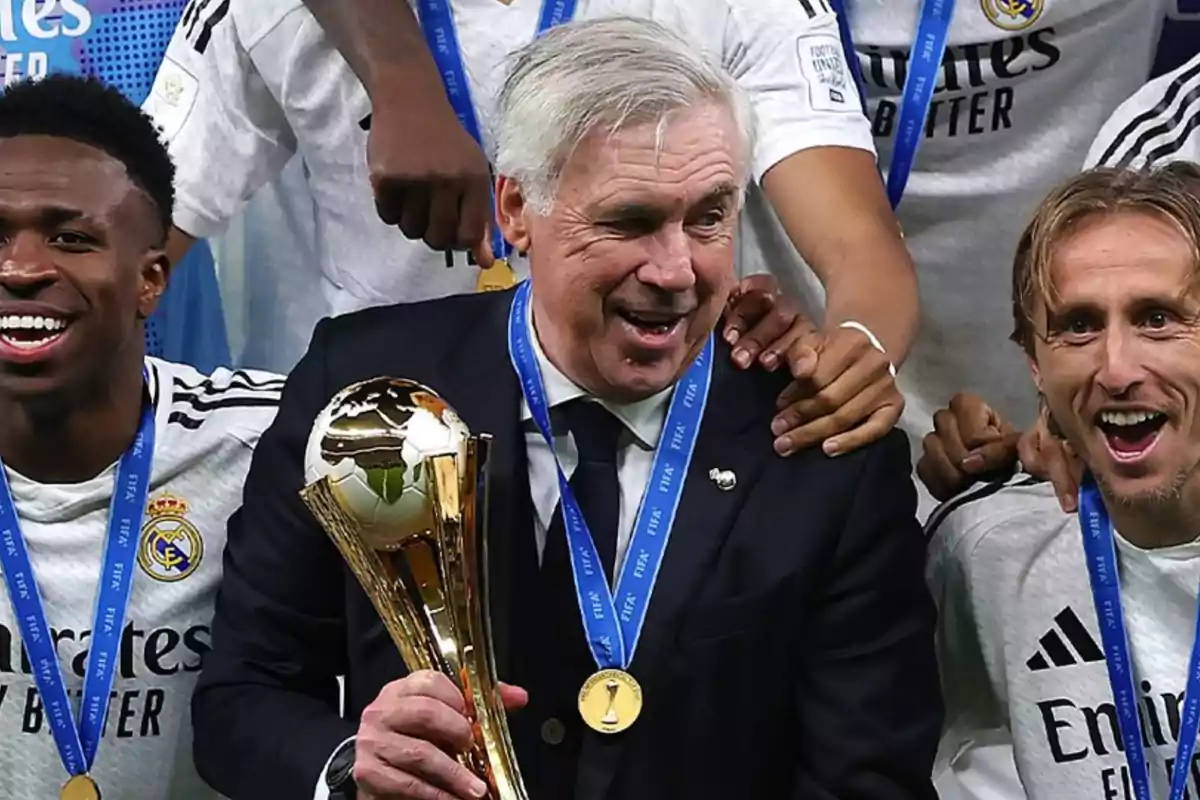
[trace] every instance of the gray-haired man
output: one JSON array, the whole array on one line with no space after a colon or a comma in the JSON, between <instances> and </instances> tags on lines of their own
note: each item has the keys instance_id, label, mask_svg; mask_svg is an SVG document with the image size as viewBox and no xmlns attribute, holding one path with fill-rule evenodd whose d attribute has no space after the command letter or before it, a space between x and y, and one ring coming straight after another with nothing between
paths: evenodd
<instances>
[{"instance_id":1,"label":"gray-haired man","mask_svg":"<svg viewBox=\"0 0 1200 800\"><path fill-rule=\"evenodd\" d=\"M491 613L506 706L519 761L532 800L933 798L930 774L941 721L930 604L923 581L924 544L917 526L907 444L899 432L835 460L814 449L783 460L770 454L769 409L787 376L735 370L713 333L733 281L734 236L753 145L753 117L738 85L664 28L641 20L617 19L558 27L520 52L502 95L497 154L499 216L508 240L529 253L531 280L514 290L378 309L325 321L288 383L277 422L259 444L246 488L247 506L232 520L213 638L194 702L196 766L214 788L231 797L304 797L325 782L336 796L425 800L481 797L482 785L452 758L471 738L462 698L448 678L424 671L408 675L369 602L299 498L305 446L315 418L336 392L353 382L383 374L415 379L439 391L474 431L493 434L489 528ZM631 727L613 734L587 728L577 705L582 686L599 670L614 670L640 686L643 705ZM344 715L338 710L337 675L347 676ZM555 462L570 481L560 493Z\"/></svg>"}]
</instances>

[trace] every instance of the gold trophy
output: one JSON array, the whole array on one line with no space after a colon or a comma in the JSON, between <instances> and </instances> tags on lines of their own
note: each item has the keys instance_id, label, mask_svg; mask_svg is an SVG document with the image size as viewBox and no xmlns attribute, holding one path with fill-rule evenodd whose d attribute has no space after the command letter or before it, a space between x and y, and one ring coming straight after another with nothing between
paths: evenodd
<instances>
[{"instance_id":1,"label":"gold trophy","mask_svg":"<svg viewBox=\"0 0 1200 800\"><path fill-rule=\"evenodd\" d=\"M373 604L409 670L436 670L448 676L462 691L475 734L472 747L458 759L489 786L488 800L529 800L518 767L498 689L487 602L486 509L489 435L472 436L455 411L431 389L410 380L379 378L350 385L335 396L319 416L311 432L306 453L306 485L300 495L336 546Z\"/></svg>"}]
</instances>

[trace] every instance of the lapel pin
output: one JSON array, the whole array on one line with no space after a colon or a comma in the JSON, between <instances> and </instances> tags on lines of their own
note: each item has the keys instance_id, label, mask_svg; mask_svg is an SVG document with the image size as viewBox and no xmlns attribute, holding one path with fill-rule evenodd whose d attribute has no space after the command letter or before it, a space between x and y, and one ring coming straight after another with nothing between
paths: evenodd
<instances>
[{"instance_id":1,"label":"lapel pin","mask_svg":"<svg viewBox=\"0 0 1200 800\"><path fill-rule=\"evenodd\" d=\"M736 475L732 471L714 468L709 471L709 477L721 491L731 491L736 487L737 481Z\"/></svg>"}]
</instances>

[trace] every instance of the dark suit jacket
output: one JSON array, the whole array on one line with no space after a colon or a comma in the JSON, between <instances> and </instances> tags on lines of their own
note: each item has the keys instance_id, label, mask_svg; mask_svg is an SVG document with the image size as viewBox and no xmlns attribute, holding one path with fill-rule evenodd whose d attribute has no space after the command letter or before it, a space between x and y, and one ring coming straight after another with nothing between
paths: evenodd
<instances>
[{"instance_id":1,"label":"dark suit jacket","mask_svg":"<svg viewBox=\"0 0 1200 800\"><path fill-rule=\"evenodd\" d=\"M593 734L582 743L578 767L578 800L750 800L934 798L930 775L942 717L933 639L935 613L923 580L924 540L917 524L907 442L899 432L855 453L831 459L815 448L786 459L774 455L769 425L785 376L735 370L724 345L717 352L712 390L675 525L632 669L644 689L646 708L631 730L614 738ZM404 666L365 595L301 500L304 448L314 418L337 391L355 381L383 375L411 378L437 389L475 431L493 433L490 541L492 612L500 677L510 674L515 659L538 656L511 648L513 582L507 573L515 541L532 548L531 515L519 417L520 392L505 346L510 292L369 310L319 324L307 354L288 380L278 418L259 443L246 484L243 508L231 519L212 638L193 702L195 764L212 787L232 798L308 799L325 762L338 744L356 731L358 716L385 684L404 675ZM722 492L707 475L714 466L737 474L736 489ZM337 711L337 675L347 675L345 719Z\"/></svg>"}]
</instances>

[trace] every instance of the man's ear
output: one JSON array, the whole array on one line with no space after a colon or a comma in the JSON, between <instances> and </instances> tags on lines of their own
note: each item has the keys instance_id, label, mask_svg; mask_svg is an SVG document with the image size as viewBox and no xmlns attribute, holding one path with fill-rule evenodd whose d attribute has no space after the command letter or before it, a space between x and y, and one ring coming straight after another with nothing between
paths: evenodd
<instances>
[{"instance_id":1,"label":"man's ear","mask_svg":"<svg viewBox=\"0 0 1200 800\"><path fill-rule=\"evenodd\" d=\"M141 319L147 319L153 314L166 287L170 263L164 250L160 249L154 249L147 252L143 257L139 273L140 287L138 301L138 314Z\"/></svg>"},{"instance_id":2,"label":"man's ear","mask_svg":"<svg viewBox=\"0 0 1200 800\"><path fill-rule=\"evenodd\" d=\"M531 210L521 187L516 180L502 174L497 177L495 189L498 221L504 237L514 248L517 252L527 252L530 244L530 235L527 215Z\"/></svg>"}]
</instances>

